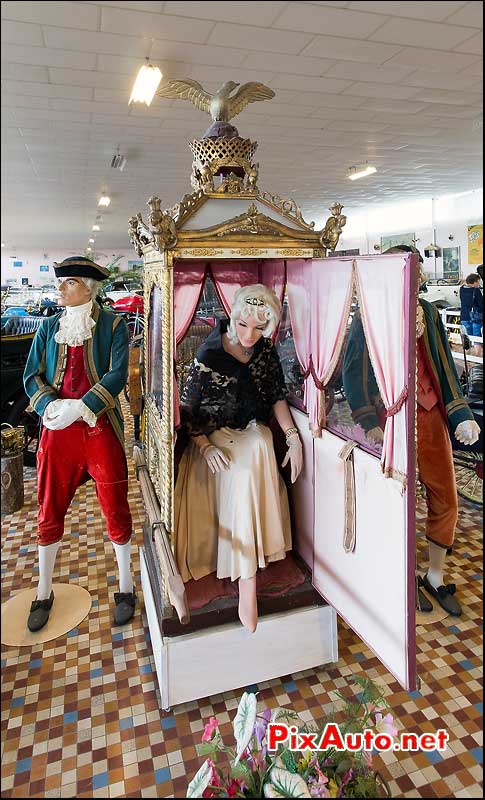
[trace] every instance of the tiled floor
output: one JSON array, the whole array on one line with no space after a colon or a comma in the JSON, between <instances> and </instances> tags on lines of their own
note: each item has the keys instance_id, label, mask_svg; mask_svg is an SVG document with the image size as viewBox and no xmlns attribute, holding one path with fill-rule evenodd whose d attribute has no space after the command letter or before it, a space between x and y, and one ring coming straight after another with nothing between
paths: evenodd
<instances>
[{"instance_id":1,"label":"tiled floor","mask_svg":"<svg viewBox=\"0 0 485 800\"><path fill-rule=\"evenodd\" d=\"M105 533L91 484L79 490L70 515L63 548L58 555L55 580L77 582L91 592L94 608L78 628L52 643L32 648L2 648L2 797L185 797L186 785L201 763L196 750L204 724L212 713L218 716L223 734L231 741L232 720L240 692L230 692L175 708L171 714L160 711L146 617L138 610L132 626L121 632L111 626L113 592L117 589L114 553ZM345 686L348 675L365 671L383 687L400 726L407 731L430 732L445 726L451 735L447 753L390 754L383 757L382 772L389 781L393 797L482 797L482 749L481 640L482 546L481 511L462 500L455 549L449 560L448 579L456 582L464 616L418 629L418 660L421 691L407 694L352 633L341 626L339 644L341 656L338 665L288 676L259 685L261 704L287 705L318 720L335 699L335 690ZM26 503L21 512L2 519L2 602L14 592L36 584L36 547L34 541L36 508L34 471L30 471L26 484ZM139 544L141 540L142 504L132 470L130 497ZM135 572L139 579L139 563L135 554Z\"/></svg>"}]
</instances>

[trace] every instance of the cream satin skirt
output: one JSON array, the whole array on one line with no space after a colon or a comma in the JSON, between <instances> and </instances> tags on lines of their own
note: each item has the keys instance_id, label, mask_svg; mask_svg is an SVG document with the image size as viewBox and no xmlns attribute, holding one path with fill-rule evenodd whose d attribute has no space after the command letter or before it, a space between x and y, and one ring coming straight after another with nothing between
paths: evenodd
<instances>
[{"instance_id":1,"label":"cream satin skirt","mask_svg":"<svg viewBox=\"0 0 485 800\"><path fill-rule=\"evenodd\" d=\"M231 467L216 474L212 473L194 444L188 444L181 460L175 491L175 554L180 573L184 581L201 578L216 571L219 578L246 579L254 576L258 568L264 568L270 562L283 559L287 551L291 549L291 530L287 491L277 466L271 431L268 427L253 421L243 430L221 428L209 436L209 440L231 458Z\"/></svg>"}]
</instances>

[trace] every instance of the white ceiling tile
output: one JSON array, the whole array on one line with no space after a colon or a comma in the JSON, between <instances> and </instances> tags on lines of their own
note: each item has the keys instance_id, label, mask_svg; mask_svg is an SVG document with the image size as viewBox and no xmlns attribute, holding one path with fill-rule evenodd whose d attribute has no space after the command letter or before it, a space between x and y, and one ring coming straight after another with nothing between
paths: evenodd
<instances>
[{"instance_id":1,"label":"white ceiling tile","mask_svg":"<svg viewBox=\"0 0 485 800\"><path fill-rule=\"evenodd\" d=\"M413 72L413 68L409 66L386 64L381 67L354 62L342 61L333 66L325 73L325 77L332 77L362 81L389 83L401 81Z\"/></svg>"},{"instance_id":2,"label":"white ceiling tile","mask_svg":"<svg viewBox=\"0 0 485 800\"><path fill-rule=\"evenodd\" d=\"M131 2L122 0L118 2L112 2L109 0L102 0L101 4L98 0L86 0L92 5L100 5L118 8L129 9L140 11L145 11L155 13L161 13L164 3L162 0L158 0L153 2L148 1L142 1L132 0Z\"/></svg>"},{"instance_id":3,"label":"white ceiling tile","mask_svg":"<svg viewBox=\"0 0 485 800\"><path fill-rule=\"evenodd\" d=\"M463 72L457 75L444 74L437 72L430 72L417 70L402 81L403 84L417 87L442 89L459 90L473 89L479 80L476 75L468 75Z\"/></svg>"},{"instance_id":4,"label":"white ceiling tile","mask_svg":"<svg viewBox=\"0 0 485 800\"><path fill-rule=\"evenodd\" d=\"M2 18L46 25L53 25L70 28L74 27L85 30L98 30L98 11L96 6L85 3L67 2L28 2L17 2L5 1L1 3L1 14Z\"/></svg>"},{"instance_id":5,"label":"white ceiling tile","mask_svg":"<svg viewBox=\"0 0 485 800\"><path fill-rule=\"evenodd\" d=\"M363 107L364 108L371 110L386 112L387 113L392 112L398 114L408 113L413 114L418 113L425 109L426 105L423 103L413 102L406 100L395 100L388 98L369 98Z\"/></svg>"},{"instance_id":6,"label":"white ceiling tile","mask_svg":"<svg viewBox=\"0 0 485 800\"><path fill-rule=\"evenodd\" d=\"M247 2L247 0L233 0L229 3L224 3L206 0L203 4L197 0L187 0L183 2L168 0L164 6L164 14L171 14L208 20L232 22L245 24L254 14L259 26L270 26L274 21L286 4L286 0L276 2L265 0L259 0L255 2Z\"/></svg>"},{"instance_id":7,"label":"white ceiling tile","mask_svg":"<svg viewBox=\"0 0 485 800\"><path fill-rule=\"evenodd\" d=\"M49 98L23 95L11 95L6 93L2 95L2 106L7 106L11 108L49 109Z\"/></svg>"},{"instance_id":8,"label":"white ceiling tile","mask_svg":"<svg viewBox=\"0 0 485 800\"><path fill-rule=\"evenodd\" d=\"M78 70L50 68L49 70L50 78L52 83L92 87L126 89L126 76L118 74L105 72L99 72L92 70Z\"/></svg>"},{"instance_id":9,"label":"white ceiling tile","mask_svg":"<svg viewBox=\"0 0 485 800\"><path fill-rule=\"evenodd\" d=\"M477 54L482 54L483 50L483 34L477 34L463 42L454 49L459 52Z\"/></svg>"},{"instance_id":10,"label":"white ceiling tile","mask_svg":"<svg viewBox=\"0 0 485 800\"><path fill-rule=\"evenodd\" d=\"M165 61L193 63L216 66L224 66L231 67L241 65L246 57L248 51L242 50L236 50L233 48L202 45L198 45L192 44L189 48L176 41L166 41L154 40L152 51L152 56L162 61L162 66Z\"/></svg>"},{"instance_id":11,"label":"white ceiling tile","mask_svg":"<svg viewBox=\"0 0 485 800\"><path fill-rule=\"evenodd\" d=\"M116 54L123 53L128 56L134 56L139 58L139 64L144 63L140 60L145 58L147 51L147 44L140 38L104 33L62 29L53 27L44 26L44 33L46 46L52 48L59 48L88 53L109 53Z\"/></svg>"},{"instance_id":12,"label":"white ceiling tile","mask_svg":"<svg viewBox=\"0 0 485 800\"><path fill-rule=\"evenodd\" d=\"M369 14L328 7L317 8L301 2L291 2L274 23L274 27L320 34L360 38L366 38L386 21L386 15Z\"/></svg>"},{"instance_id":13,"label":"white ceiling tile","mask_svg":"<svg viewBox=\"0 0 485 800\"><path fill-rule=\"evenodd\" d=\"M455 24L480 28L483 28L483 2L481 2L475 1L465 3L465 6L447 18L446 22L450 24Z\"/></svg>"},{"instance_id":14,"label":"white ceiling tile","mask_svg":"<svg viewBox=\"0 0 485 800\"><path fill-rule=\"evenodd\" d=\"M202 20L187 19L180 17L169 16L162 14L153 14L120 9L103 7L102 11L101 30L110 33L124 34L130 36L148 37L147 48L151 38L184 42L205 43L207 38L215 23Z\"/></svg>"},{"instance_id":15,"label":"white ceiling tile","mask_svg":"<svg viewBox=\"0 0 485 800\"><path fill-rule=\"evenodd\" d=\"M45 83L7 80L5 84L6 91L19 95L41 96L55 98L62 98L80 100L89 100L93 99L94 91L90 88L72 86L56 85Z\"/></svg>"},{"instance_id":16,"label":"white ceiling tile","mask_svg":"<svg viewBox=\"0 0 485 800\"><path fill-rule=\"evenodd\" d=\"M227 72L224 68L198 65L192 66L189 73L186 77L189 77L204 83L204 88L207 88L205 82L208 81L214 81L218 89L227 78ZM274 89L272 81L275 76L275 72L266 72L259 70L251 70L239 67L231 70L231 79L243 83L246 81L258 81L269 84ZM293 88L291 86L283 88Z\"/></svg>"},{"instance_id":17,"label":"white ceiling tile","mask_svg":"<svg viewBox=\"0 0 485 800\"><path fill-rule=\"evenodd\" d=\"M426 105L423 109L425 114L428 114L436 116L445 116L456 117L464 119L473 119L479 116L481 112L481 108L471 107L465 107L448 104L433 103Z\"/></svg>"},{"instance_id":18,"label":"white ceiling tile","mask_svg":"<svg viewBox=\"0 0 485 800\"><path fill-rule=\"evenodd\" d=\"M351 81L347 81L323 77L311 77L283 74L276 75L271 84L271 88L282 88L293 89L308 92L313 92L333 94L337 94L353 84Z\"/></svg>"},{"instance_id":19,"label":"white ceiling tile","mask_svg":"<svg viewBox=\"0 0 485 800\"><path fill-rule=\"evenodd\" d=\"M325 36L316 36L302 52L302 55L314 57L347 60L365 63L377 64L381 64L387 61L400 52L400 47L391 45L377 44L345 38Z\"/></svg>"},{"instance_id":20,"label":"white ceiling tile","mask_svg":"<svg viewBox=\"0 0 485 800\"><path fill-rule=\"evenodd\" d=\"M452 2L445 0L413 0L405 0L401 2L394 0L391 2L369 2L365 0L354 1L349 4L349 8L354 9L371 12L379 12L388 15L419 20L442 21L447 17L458 9L463 5L463 0L459 0Z\"/></svg>"},{"instance_id":21,"label":"white ceiling tile","mask_svg":"<svg viewBox=\"0 0 485 800\"><path fill-rule=\"evenodd\" d=\"M338 112L342 112L342 114L349 114L353 115L355 108L360 116L362 106L366 99L365 97L351 97L350 95L338 94L318 94L315 92L302 92L295 98L295 103L301 103L304 105L312 105L317 107L317 110L313 112L312 116L317 117L321 116L323 111L323 114L332 116Z\"/></svg>"},{"instance_id":22,"label":"white ceiling tile","mask_svg":"<svg viewBox=\"0 0 485 800\"><path fill-rule=\"evenodd\" d=\"M44 44L42 36L42 30L40 25L6 20L2 20L1 35L2 42L8 42L13 44L28 45L37 45L41 46Z\"/></svg>"},{"instance_id":23,"label":"white ceiling tile","mask_svg":"<svg viewBox=\"0 0 485 800\"><path fill-rule=\"evenodd\" d=\"M439 50L447 50L455 47L470 38L470 28L452 26L440 23L425 22L416 20L394 19L384 24L370 39L374 41L407 45L411 42L417 47L433 48Z\"/></svg>"},{"instance_id":24,"label":"white ceiling tile","mask_svg":"<svg viewBox=\"0 0 485 800\"><path fill-rule=\"evenodd\" d=\"M463 70L460 74L461 75L471 76L475 76L479 78L483 78L483 59L480 58L475 61L475 63Z\"/></svg>"},{"instance_id":25,"label":"white ceiling tile","mask_svg":"<svg viewBox=\"0 0 485 800\"><path fill-rule=\"evenodd\" d=\"M407 99L415 97L421 91L417 88L392 84L394 85L358 82L351 85L344 93L359 96L376 98L381 97L386 97L398 99Z\"/></svg>"},{"instance_id":26,"label":"white ceiling tile","mask_svg":"<svg viewBox=\"0 0 485 800\"><path fill-rule=\"evenodd\" d=\"M454 72L458 72L477 63L477 56L470 54L466 55L461 53L449 52L441 52L435 49L427 49L411 47L407 47L402 49L399 53L390 58L389 63L409 65L433 71Z\"/></svg>"},{"instance_id":27,"label":"white ceiling tile","mask_svg":"<svg viewBox=\"0 0 485 800\"><path fill-rule=\"evenodd\" d=\"M457 92L438 89L421 89L415 98L425 102L448 103L454 105L470 105L479 110L482 99L482 95L478 93Z\"/></svg>"},{"instance_id":28,"label":"white ceiling tile","mask_svg":"<svg viewBox=\"0 0 485 800\"><path fill-rule=\"evenodd\" d=\"M229 43L236 48L294 54L299 54L304 47L308 44L313 36L301 33L242 25L235 25L227 23L219 23L214 28L207 43L225 46Z\"/></svg>"},{"instance_id":29,"label":"white ceiling tile","mask_svg":"<svg viewBox=\"0 0 485 800\"><path fill-rule=\"evenodd\" d=\"M94 53L89 53L73 52L66 50L56 50L43 47L27 47L14 45L4 44L2 48L2 58L14 63L35 65L51 67L71 67L83 70L94 70L96 65L96 57Z\"/></svg>"},{"instance_id":30,"label":"white ceiling tile","mask_svg":"<svg viewBox=\"0 0 485 800\"><path fill-rule=\"evenodd\" d=\"M330 67L335 63L334 59L316 58L310 58L302 56L294 56L275 53L262 53L252 52L246 56L243 66L255 69L273 70L279 72L284 72L293 74L315 76L320 76Z\"/></svg>"},{"instance_id":31,"label":"white ceiling tile","mask_svg":"<svg viewBox=\"0 0 485 800\"><path fill-rule=\"evenodd\" d=\"M2 73L2 79L10 79L20 81L47 82L49 80L49 76L47 67L41 66L35 66L20 64L13 62L9 62L5 60L2 63L1 69ZM2 54L6 60L6 58L2 47Z\"/></svg>"}]
</instances>

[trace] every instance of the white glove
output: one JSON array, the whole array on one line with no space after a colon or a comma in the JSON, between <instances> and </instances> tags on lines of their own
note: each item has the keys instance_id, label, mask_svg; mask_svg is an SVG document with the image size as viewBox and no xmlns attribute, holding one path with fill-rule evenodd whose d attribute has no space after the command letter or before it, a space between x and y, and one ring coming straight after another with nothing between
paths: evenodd
<instances>
[{"instance_id":1,"label":"white glove","mask_svg":"<svg viewBox=\"0 0 485 800\"><path fill-rule=\"evenodd\" d=\"M291 464L291 482L294 483L297 479L302 469L303 463L303 448L298 433L293 433L287 441L288 450L281 466L285 467L289 460Z\"/></svg>"},{"instance_id":2,"label":"white glove","mask_svg":"<svg viewBox=\"0 0 485 800\"><path fill-rule=\"evenodd\" d=\"M479 439L480 433L480 426L473 420L466 420L459 423L454 433L456 439L460 442L466 445L472 445Z\"/></svg>"},{"instance_id":3,"label":"white glove","mask_svg":"<svg viewBox=\"0 0 485 800\"><path fill-rule=\"evenodd\" d=\"M368 431L365 437L375 444L383 444L383 431L378 425Z\"/></svg>"},{"instance_id":4,"label":"white glove","mask_svg":"<svg viewBox=\"0 0 485 800\"><path fill-rule=\"evenodd\" d=\"M213 474L217 473L229 468L231 463L229 458L217 447L213 445L206 446L201 449L201 455L206 461L210 469Z\"/></svg>"},{"instance_id":5,"label":"white glove","mask_svg":"<svg viewBox=\"0 0 485 800\"><path fill-rule=\"evenodd\" d=\"M63 430L76 421L83 418L84 409L87 408L81 400L73 399L59 399L48 404L43 416L43 422L46 427L51 430Z\"/></svg>"}]
</instances>

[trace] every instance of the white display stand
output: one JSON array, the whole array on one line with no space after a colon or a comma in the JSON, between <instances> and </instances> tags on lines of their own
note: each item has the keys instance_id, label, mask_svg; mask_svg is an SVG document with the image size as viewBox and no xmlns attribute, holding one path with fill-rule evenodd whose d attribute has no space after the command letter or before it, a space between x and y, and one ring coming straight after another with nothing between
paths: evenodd
<instances>
[{"instance_id":1,"label":"white display stand","mask_svg":"<svg viewBox=\"0 0 485 800\"><path fill-rule=\"evenodd\" d=\"M307 607L260 618L256 632L250 635L239 621L179 636L165 637L161 633L143 546L140 550L141 580L163 710L167 711L175 705L230 690L241 688L285 675L335 662L338 657L336 611L330 606Z\"/></svg>"}]
</instances>

